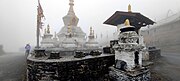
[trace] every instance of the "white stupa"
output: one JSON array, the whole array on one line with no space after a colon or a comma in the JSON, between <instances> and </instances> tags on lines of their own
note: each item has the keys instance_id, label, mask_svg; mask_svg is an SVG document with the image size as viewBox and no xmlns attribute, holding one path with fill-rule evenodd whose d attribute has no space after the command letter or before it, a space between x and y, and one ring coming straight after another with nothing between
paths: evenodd
<instances>
[{"instance_id":1,"label":"white stupa","mask_svg":"<svg viewBox=\"0 0 180 81\"><path fill-rule=\"evenodd\" d=\"M70 7L68 12L66 16L63 17L64 27L62 27L62 28L57 35L58 35L59 41L59 46L62 47L67 47L71 46L69 47L75 47L73 46L78 47L76 46L81 47L85 46L86 39L85 38L86 34L83 32L81 28L77 26L78 24L79 19L77 17L74 12L73 8L74 4L74 0L70 0L70 4L69 2Z\"/></svg>"},{"instance_id":2,"label":"white stupa","mask_svg":"<svg viewBox=\"0 0 180 81\"><path fill-rule=\"evenodd\" d=\"M71 26L68 26L68 30L66 34L64 35L66 36L63 40L60 45L61 45L61 47L69 48L72 47L78 47L78 45L76 44L78 44L75 38L73 33L72 32Z\"/></svg>"},{"instance_id":3,"label":"white stupa","mask_svg":"<svg viewBox=\"0 0 180 81\"><path fill-rule=\"evenodd\" d=\"M86 48L91 49L97 49L99 47L98 42L97 42L93 31L91 26L90 33L89 37L88 35L88 40L86 40L86 33L83 32L81 28L77 26L78 24L79 19L77 17L74 12L73 8L74 4L74 0L68 0L71 2L69 3L70 7L69 10L66 16L63 17L64 26L61 29L57 34L55 32L54 38L52 34L50 34L50 28L48 24L47 31L45 30L44 36L42 37L41 46L41 47L45 47L62 48L71 48L69 49L73 48L88 49Z\"/></svg>"},{"instance_id":4,"label":"white stupa","mask_svg":"<svg viewBox=\"0 0 180 81\"><path fill-rule=\"evenodd\" d=\"M90 33L88 37L88 41L86 42L86 46L89 47L93 47L98 48L99 47L98 42L97 42L95 37L94 34L94 29L93 31L92 27L90 27Z\"/></svg>"},{"instance_id":5,"label":"white stupa","mask_svg":"<svg viewBox=\"0 0 180 81\"><path fill-rule=\"evenodd\" d=\"M41 45L41 47L53 47L54 46L54 42L52 38L53 36L50 32L50 27L51 26L47 25L47 32L45 28L44 33L44 34L42 38Z\"/></svg>"},{"instance_id":6,"label":"white stupa","mask_svg":"<svg viewBox=\"0 0 180 81\"><path fill-rule=\"evenodd\" d=\"M142 65L142 51L143 47L142 45L137 43L137 42L139 39L139 35L135 32L135 28L134 26L130 26L130 23L128 19L127 19L125 23L125 26L120 29L121 31L118 38L119 40L118 44L114 46L115 50L115 58L116 60L120 60L126 62L127 64L127 69L128 71L132 71L135 67L141 67Z\"/></svg>"}]
</instances>

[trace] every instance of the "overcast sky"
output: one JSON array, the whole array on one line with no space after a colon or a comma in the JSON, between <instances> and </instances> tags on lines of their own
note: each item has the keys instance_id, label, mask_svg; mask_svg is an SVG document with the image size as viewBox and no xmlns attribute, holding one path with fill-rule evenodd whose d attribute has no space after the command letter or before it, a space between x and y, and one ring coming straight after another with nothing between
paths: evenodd
<instances>
[{"instance_id":1,"label":"overcast sky","mask_svg":"<svg viewBox=\"0 0 180 81\"><path fill-rule=\"evenodd\" d=\"M77 16L80 20L78 25L82 28L84 32L89 33L89 27L92 26L99 37L100 33L102 33L105 35L109 34L109 36L115 31L115 27L106 25L102 23L111 16L116 11L127 11L127 7L130 3L132 7L132 11L136 12L140 12L144 15L155 21L157 21L167 17L167 11L171 10L169 14L168 15L171 15L180 12L180 0L75 0L75 4L74 9ZM0 0L0 44L3 44L4 46L5 51L18 51L20 47L24 47L25 44L29 43L32 45L36 45L36 26L37 4L37 0ZM62 19L62 17L66 15L68 11L69 7L69 0L41 0L41 2L46 18L45 24L50 24L52 33L57 32L59 32L62 26L64 26Z\"/></svg>"}]
</instances>

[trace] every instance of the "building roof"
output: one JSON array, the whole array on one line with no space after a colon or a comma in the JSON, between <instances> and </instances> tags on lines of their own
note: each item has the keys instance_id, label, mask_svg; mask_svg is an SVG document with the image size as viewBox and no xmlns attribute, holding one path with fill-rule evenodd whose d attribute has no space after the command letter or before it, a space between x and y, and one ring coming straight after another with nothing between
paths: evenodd
<instances>
[{"instance_id":1,"label":"building roof","mask_svg":"<svg viewBox=\"0 0 180 81\"><path fill-rule=\"evenodd\" d=\"M128 19L129 19L132 26L139 27L139 28L145 26L149 25L153 25L155 22L139 13L134 12L130 12L116 11L111 17L104 22L104 24L106 24L116 26L120 24L123 24L127 18Z\"/></svg>"}]
</instances>

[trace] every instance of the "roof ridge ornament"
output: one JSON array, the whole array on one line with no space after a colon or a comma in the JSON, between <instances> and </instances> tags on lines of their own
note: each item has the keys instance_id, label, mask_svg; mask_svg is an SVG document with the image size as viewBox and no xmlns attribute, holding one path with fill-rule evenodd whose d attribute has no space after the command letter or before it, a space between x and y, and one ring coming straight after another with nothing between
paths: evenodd
<instances>
[{"instance_id":1,"label":"roof ridge ornament","mask_svg":"<svg viewBox=\"0 0 180 81\"><path fill-rule=\"evenodd\" d=\"M132 12L131 9L131 5L129 3L128 8L128 12Z\"/></svg>"}]
</instances>

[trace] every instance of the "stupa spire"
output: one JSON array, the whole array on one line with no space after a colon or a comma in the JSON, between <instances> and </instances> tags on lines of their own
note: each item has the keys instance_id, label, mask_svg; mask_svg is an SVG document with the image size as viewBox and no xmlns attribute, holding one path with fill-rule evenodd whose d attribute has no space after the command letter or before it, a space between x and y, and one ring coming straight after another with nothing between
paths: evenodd
<instances>
[{"instance_id":1,"label":"stupa spire","mask_svg":"<svg viewBox=\"0 0 180 81\"><path fill-rule=\"evenodd\" d=\"M77 26L79 20L75 14L73 7L74 5L74 0L69 0L69 6L70 4L69 10L66 16L63 17L63 19L65 26L69 26L67 25L73 26Z\"/></svg>"},{"instance_id":2,"label":"stupa spire","mask_svg":"<svg viewBox=\"0 0 180 81\"><path fill-rule=\"evenodd\" d=\"M58 33L54 32L54 37L57 38L57 34Z\"/></svg>"},{"instance_id":3,"label":"stupa spire","mask_svg":"<svg viewBox=\"0 0 180 81\"><path fill-rule=\"evenodd\" d=\"M72 15L76 14L74 12L73 5L74 7L74 0L69 0L69 5L70 5L68 13L68 15L74 14Z\"/></svg>"},{"instance_id":4,"label":"stupa spire","mask_svg":"<svg viewBox=\"0 0 180 81\"><path fill-rule=\"evenodd\" d=\"M90 36L94 35L93 34L93 31L91 26L90 28Z\"/></svg>"},{"instance_id":5,"label":"stupa spire","mask_svg":"<svg viewBox=\"0 0 180 81\"><path fill-rule=\"evenodd\" d=\"M48 23L47 28L47 33L50 34L50 27Z\"/></svg>"}]
</instances>

